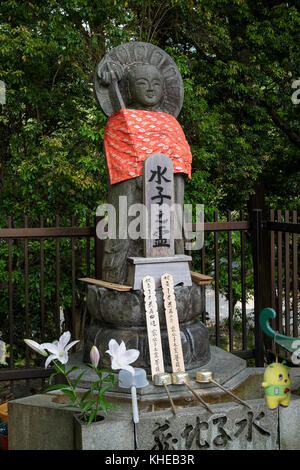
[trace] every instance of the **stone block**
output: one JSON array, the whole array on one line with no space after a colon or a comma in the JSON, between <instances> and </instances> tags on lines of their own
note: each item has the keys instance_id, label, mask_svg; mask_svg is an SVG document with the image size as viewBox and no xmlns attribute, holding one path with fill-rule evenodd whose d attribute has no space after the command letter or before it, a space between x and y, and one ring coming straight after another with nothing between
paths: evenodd
<instances>
[{"instance_id":1,"label":"stone block","mask_svg":"<svg viewBox=\"0 0 300 470\"><path fill-rule=\"evenodd\" d=\"M144 301L144 294L143 290L135 291L122 292L89 284L87 288L87 308L91 317L92 323L98 326L105 325L116 325L120 328L142 327L146 328L146 321ZM205 296L205 286L199 286L194 283L191 287L178 286L174 286L179 323L188 323L196 319L194 318L202 315L204 310ZM164 309L163 293L160 287L156 291L160 324L162 328L166 328L166 323Z\"/></svg>"},{"instance_id":2,"label":"stone block","mask_svg":"<svg viewBox=\"0 0 300 470\"><path fill-rule=\"evenodd\" d=\"M280 450L300 450L300 397L295 398L292 394L291 402L287 408L279 407L279 415L280 437Z\"/></svg>"},{"instance_id":3,"label":"stone block","mask_svg":"<svg viewBox=\"0 0 300 470\"><path fill-rule=\"evenodd\" d=\"M210 405L214 413L210 413L200 406L191 408L179 409L176 418L171 411L167 412L141 413L138 431L138 440L141 449L152 450L256 450L275 450L279 448L278 441L278 411L269 411L264 400L249 400L251 410L242 405L231 403Z\"/></svg>"},{"instance_id":4,"label":"stone block","mask_svg":"<svg viewBox=\"0 0 300 470\"><path fill-rule=\"evenodd\" d=\"M74 449L73 423L73 417L74 411L71 409L59 409L59 404L52 401L55 396L48 394L31 396L15 400L8 402L9 450L70 450Z\"/></svg>"},{"instance_id":5,"label":"stone block","mask_svg":"<svg viewBox=\"0 0 300 470\"><path fill-rule=\"evenodd\" d=\"M77 420L75 423L75 448L78 450L134 450L134 438L133 423L129 412L127 415L116 419L110 417L106 418L101 422L83 426Z\"/></svg>"},{"instance_id":6,"label":"stone block","mask_svg":"<svg viewBox=\"0 0 300 470\"><path fill-rule=\"evenodd\" d=\"M74 421L74 414L79 412L72 408L61 408L62 400L62 394L59 392L32 396L8 402L8 408L9 450L75 450ZM86 441L92 449L111 450L134 450L134 437L131 411L124 412L112 411L110 415L97 427L97 434L94 426L86 429L88 439L83 442L83 449L87 448Z\"/></svg>"}]
</instances>

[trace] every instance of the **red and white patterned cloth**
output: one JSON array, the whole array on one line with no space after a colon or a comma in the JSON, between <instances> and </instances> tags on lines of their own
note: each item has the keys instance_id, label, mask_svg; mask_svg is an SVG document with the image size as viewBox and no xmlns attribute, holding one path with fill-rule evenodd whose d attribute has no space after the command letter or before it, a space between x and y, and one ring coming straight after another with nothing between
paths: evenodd
<instances>
[{"instance_id":1,"label":"red and white patterned cloth","mask_svg":"<svg viewBox=\"0 0 300 470\"><path fill-rule=\"evenodd\" d=\"M186 173L191 179L191 167L192 157L189 145L186 140L184 133L180 125L174 117L170 114L161 112L127 109L122 109L110 116L106 124L104 140L107 161L110 177L111 184L113 184L143 175L143 160L153 153L162 153L168 156L172 159L174 167L174 173Z\"/></svg>"}]
</instances>

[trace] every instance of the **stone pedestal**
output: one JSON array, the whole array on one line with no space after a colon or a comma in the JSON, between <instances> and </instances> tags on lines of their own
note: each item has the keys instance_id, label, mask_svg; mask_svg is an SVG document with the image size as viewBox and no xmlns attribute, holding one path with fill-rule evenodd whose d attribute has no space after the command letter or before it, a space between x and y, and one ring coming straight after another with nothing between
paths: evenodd
<instances>
[{"instance_id":1,"label":"stone pedestal","mask_svg":"<svg viewBox=\"0 0 300 470\"><path fill-rule=\"evenodd\" d=\"M101 365L105 367L110 367L110 357L106 352L110 339L114 338L119 343L124 340L127 350L132 348L140 350L140 356L133 366L144 368L150 374L150 362L144 302L144 295L142 290L121 292L92 285L88 285L87 306L90 317L90 323L85 329L85 346L83 358L85 362L90 362L89 355L91 347L95 344L100 351ZM180 286L174 287L181 334L182 345L186 370L193 369L207 364L210 359L210 352L208 331L204 324L196 318L203 314L204 304L205 287L194 284L188 287ZM158 288L156 292L160 322L165 367L166 371L171 371L171 363L165 317L162 289Z\"/></svg>"},{"instance_id":2,"label":"stone pedestal","mask_svg":"<svg viewBox=\"0 0 300 470\"><path fill-rule=\"evenodd\" d=\"M189 264L192 260L192 257L184 255L176 255L172 257L143 258L145 257L129 257L129 264L128 277L127 284L133 286L133 290L138 290L142 288L143 278L150 274L154 279L156 288L161 287L161 277L167 273L173 276L174 285L181 284L184 286L191 286L192 283Z\"/></svg>"}]
</instances>

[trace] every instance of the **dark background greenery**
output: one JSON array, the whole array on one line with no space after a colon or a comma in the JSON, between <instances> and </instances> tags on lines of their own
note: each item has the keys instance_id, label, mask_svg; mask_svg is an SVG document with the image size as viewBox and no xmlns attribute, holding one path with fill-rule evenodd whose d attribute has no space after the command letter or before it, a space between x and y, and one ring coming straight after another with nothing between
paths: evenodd
<instances>
[{"instance_id":1,"label":"dark background greenery","mask_svg":"<svg viewBox=\"0 0 300 470\"><path fill-rule=\"evenodd\" d=\"M186 182L186 202L204 203L206 220L212 220L214 210L224 211L246 209L257 193L263 197L270 208L297 209L299 205L300 145L299 107L291 102L292 82L300 77L300 1L236 0L33 0L29 1L3 0L0 6L0 78L7 86L6 105L0 105L0 192L1 196L0 227L7 227L7 217L12 215L14 226L22 226L24 214L28 216L31 224L38 224L40 215L45 215L45 225L53 226L56 213L62 217L76 216L78 224L84 224L86 215L94 212L97 206L107 198L107 178L103 150L103 138L106 119L97 108L92 85L93 69L107 51L123 42L138 40L150 42L166 50L176 62L183 77L185 92L184 106L179 118L193 153L193 179ZM14 242L14 263L15 307L19 316L24 309L23 248L22 242ZM7 331L7 244L0 244L0 330ZM40 287L37 248L30 244L31 280L30 310L38 318ZM46 260L49 265L48 298L49 316L54 302L50 287L55 285L53 261L56 245L48 243ZM70 306L69 274L67 270L61 280L61 297L63 305ZM235 301L240 297L239 268L238 263L234 291ZM222 289L226 295L226 265L221 274ZM208 246L207 273L214 268ZM85 266L78 263L76 276L84 274ZM234 240L238 258L239 239ZM196 268L200 269L200 259L195 258ZM220 243L226 252L226 238ZM83 297L78 287L78 302ZM251 272L247 281L251 285Z\"/></svg>"},{"instance_id":2,"label":"dark background greenery","mask_svg":"<svg viewBox=\"0 0 300 470\"><path fill-rule=\"evenodd\" d=\"M187 183L187 199L203 203L213 209L240 209L245 207L258 176L262 174L268 203L277 208L296 208L299 203L299 107L291 102L292 82L299 77L300 61L300 21L299 2L222 0L134 1L53 0L21 1L8 0L0 3L0 77L7 85L7 104L1 107L0 124L0 157L1 227L5 224L8 215L19 216L26 214L35 219L42 215L75 215L81 217L106 197L106 173L102 148L105 117L97 110L92 88L92 76L95 65L111 47L130 40L149 41L166 50L175 60L183 76L185 91L184 107L179 117L193 152L193 180Z\"/></svg>"}]
</instances>

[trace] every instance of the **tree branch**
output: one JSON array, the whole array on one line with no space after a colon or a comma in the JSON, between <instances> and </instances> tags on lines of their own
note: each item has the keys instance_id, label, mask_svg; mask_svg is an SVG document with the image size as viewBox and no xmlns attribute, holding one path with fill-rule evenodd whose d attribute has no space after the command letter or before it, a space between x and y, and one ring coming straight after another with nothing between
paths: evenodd
<instances>
[{"instance_id":1,"label":"tree branch","mask_svg":"<svg viewBox=\"0 0 300 470\"><path fill-rule=\"evenodd\" d=\"M215 59L207 55L203 48L194 40L188 36L185 32L181 31L178 31L179 35L192 45L193 45L200 56L208 62L213 65L215 64Z\"/></svg>"},{"instance_id":2,"label":"tree branch","mask_svg":"<svg viewBox=\"0 0 300 470\"><path fill-rule=\"evenodd\" d=\"M280 130L284 132L291 142L299 148L300 148L300 137L283 118L281 118L277 112L269 105L268 105L266 101L262 101L258 102L266 109L269 115L274 123Z\"/></svg>"}]
</instances>

